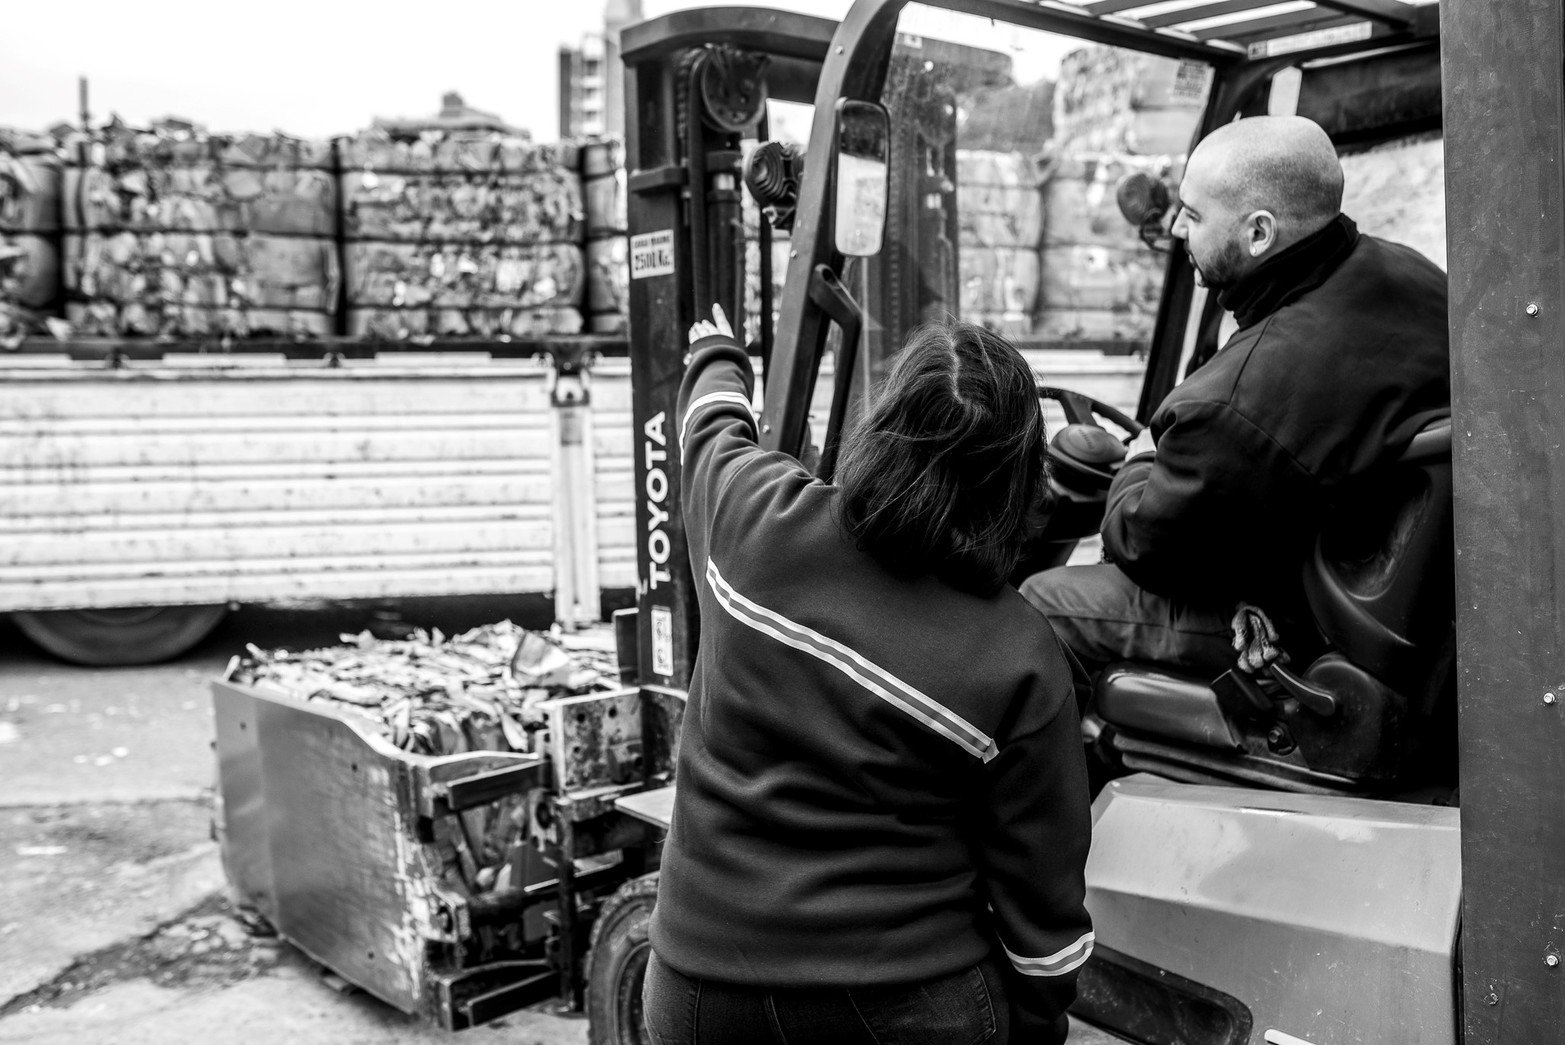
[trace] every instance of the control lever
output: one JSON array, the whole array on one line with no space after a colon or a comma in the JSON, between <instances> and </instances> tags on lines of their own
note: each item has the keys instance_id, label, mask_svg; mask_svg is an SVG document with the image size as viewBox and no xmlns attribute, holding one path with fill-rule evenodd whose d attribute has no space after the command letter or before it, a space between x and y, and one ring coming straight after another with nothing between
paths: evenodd
<instances>
[{"instance_id":1,"label":"control lever","mask_svg":"<svg viewBox=\"0 0 1565 1045\"><path fill-rule=\"evenodd\" d=\"M1280 647L1277 629L1265 612L1258 607L1240 602L1230 625L1233 636L1233 646L1238 655L1239 668L1253 675L1263 671L1282 688L1284 695L1280 699L1293 698L1303 707L1321 717L1330 718L1336 713L1338 706L1337 698L1329 691L1311 683L1285 666L1287 656ZM1280 697L1268 694L1275 702Z\"/></svg>"},{"instance_id":2,"label":"control lever","mask_svg":"<svg viewBox=\"0 0 1565 1045\"><path fill-rule=\"evenodd\" d=\"M1336 713L1338 706L1335 696L1328 691L1310 683L1294 672L1276 661L1267 666L1267 673L1283 687L1284 691L1308 710L1323 718L1330 718Z\"/></svg>"}]
</instances>

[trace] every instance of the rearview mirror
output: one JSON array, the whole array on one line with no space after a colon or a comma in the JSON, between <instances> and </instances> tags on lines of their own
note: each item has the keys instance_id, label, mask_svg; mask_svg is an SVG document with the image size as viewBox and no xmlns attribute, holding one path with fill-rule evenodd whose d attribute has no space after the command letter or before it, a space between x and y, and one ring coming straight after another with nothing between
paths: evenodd
<instances>
[{"instance_id":1,"label":"rearview mirror","mask_svg":"<svg viewBox=\"0 0 1565 1045\"><path fill-rule=\"evenodd\" d=\"M1170 202L1169 190L1163 183L1144 172L1137 171L1127 175L1121 179L1116 188L1116 201L1123 218L1133 226L1139 228L1145 224L1159 220L1167 210Z\"/></svg>"},{"instance_id":2,"label":"rearview mirror","mask_svg":"<svg viewBox=\"0 0 1565 1045\"><path fill-rule=\"evenodd\" d=\"M1127 175L1118 182L1115 192L1117 205L1122 215L1136 230L1141 241L1155 251L1166 252L1172 250L1172 239L1162 221L1176 202L1168 186L1162 181L1144 172L1137 171Z\"/></svg>"},{"instance_id":3,"label":"rearview mirror","mask_svg":"<svg viewBox=\"0 0 1565 1045\"><path fill-rule=\"evenodd\" d=\"M836 108L836 133L833 160L833 182L835 187L834 242L837 251L846 256L874 256L882 250L887 207L889 168L889 116L883 107L874 102L841 99Z\"/></svg>"}]
</instances>

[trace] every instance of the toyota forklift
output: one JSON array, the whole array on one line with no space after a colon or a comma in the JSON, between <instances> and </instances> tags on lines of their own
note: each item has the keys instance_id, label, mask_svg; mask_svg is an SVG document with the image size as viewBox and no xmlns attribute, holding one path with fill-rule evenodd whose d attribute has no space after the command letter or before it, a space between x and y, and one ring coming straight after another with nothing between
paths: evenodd
<instances>
[{"instance_id":1,"label":"toyota forklift","mask_svg":"<svg viewBox=\"0 0 1565 1045\"><path fill-rule=\"evenodd\" d=\"M1072 1014L1077 1040L1196 1045L1540 1044L1565 1041L1565 675L1561 666L1565 497L1565 372L1558 359L1565 305L1562 13L1557 0L1297 0L928 0L856 0L840 24L773 10L722 8L673 13L625 31L631 318L639 577L633 652L647 744L674 744L699 630L680 512L680 459L671 432L688 326L715 302L742 321L761 372L760 433L764 447L801 457L828 482L850 422L914 325L963 311L959 154L978 127L1016 129L1015 150L1035 153L1045 92L1033 88L1070 48L1086 44L1178 62L1175 80L1201 96L1189 143L1238 116L1295 111L1319 121L1345 155L1443 133L1453 390L1452 417L1425 428L1370 492L1332 508L1302 580L1325 653L1308 663L1199 679L1153 664L1117 664L1096 679L1090 745L1110 770L1097 793L1087 881L1098 941ZM1135 417L1072 389L1040 386L1055 434L1050 450L1062 506L1033 547L1032 569L1069 561L1095 532L1121 447L1178 381L1221 347L1225 315L1166 237L1178 192L1176 161L1163 178L1129 178L1111 186L1162 277ZM632 881L600 905L587 961L586 999L593 1042L645 1041L639 1002L656 873ZM618 800L624 814L665 826L678 780ZM788 105L814 104L805 148L769 141L772 116ZM745 206L760 210L759 307L746 310ZM789 234L781 296L772 301L772 235ZM1369 518L1375 541L1350 541L1332 519Z\"/></svg>"}]
</instances>

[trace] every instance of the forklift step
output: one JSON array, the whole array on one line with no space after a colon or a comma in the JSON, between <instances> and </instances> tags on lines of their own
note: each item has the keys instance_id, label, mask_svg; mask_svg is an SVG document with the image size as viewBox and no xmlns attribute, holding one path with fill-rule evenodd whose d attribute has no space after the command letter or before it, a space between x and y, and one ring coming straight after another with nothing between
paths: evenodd
<instances>
[{"instance_id":1,"label":"forklift step","mask_svg":"<svg viewBox=\"0 0 1565 1045\"><path fill-rule=\"evenodd\" d=\"M615 800L615 807L626 814L667 831L671 821L675 792L675 786L671 785L637 793L619 798Z\"/></svg>"}]
</instances>

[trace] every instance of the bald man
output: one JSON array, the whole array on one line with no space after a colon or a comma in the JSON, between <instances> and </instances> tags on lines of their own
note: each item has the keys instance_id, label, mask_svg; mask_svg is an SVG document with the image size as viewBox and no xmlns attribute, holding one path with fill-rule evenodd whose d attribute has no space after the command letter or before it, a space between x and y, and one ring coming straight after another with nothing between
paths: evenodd
<instances>
[{"instance_id":1,"label":"bald man","mask_svg":"<svg viewBox=\"0 0 1565 1045\"><path fill-rule=\"evenodd\" d=\"M1162 401L1110 487L1102 530L1106 563L1046 571L1028 578L1021 589L1091 671L1121 658L1152 661L1214 676L1236 665L1228 624L1240 600L1259 605L1280 620L1283 646L1298 658L1318 642L1302 592L1301 567L1336 494L1397 458L1423 423L1450 411L1446 274L1410 248L1362 234L1340 210L1344 175L1329 137L1316 123L1300 117L1254 117L1223 126L1204 139L1189 157L1172 232L1182 243L1200 282L1232 313L1239 327L1219 352Z\"/></svg>"}]
</instances>

